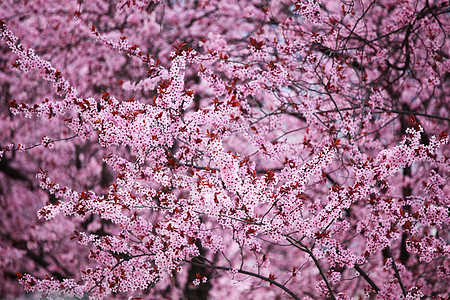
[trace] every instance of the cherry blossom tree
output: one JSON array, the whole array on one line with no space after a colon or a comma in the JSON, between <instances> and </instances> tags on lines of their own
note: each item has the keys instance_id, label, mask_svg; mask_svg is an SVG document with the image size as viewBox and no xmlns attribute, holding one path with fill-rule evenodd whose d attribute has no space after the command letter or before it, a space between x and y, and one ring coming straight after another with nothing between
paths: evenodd
<instances>
[{"instance_id":1,"label":"cherry blossom tree","mask_svg":"<svg viewBox=\"0 0 450 300\"><path fill-rule=\"evenodd\" d=\"M31 297L109 299L239 299L445 299L449 294L450 262L449 230L450 176L448 133L450 121L449 0L277 0L186 1L164 0L25 1L3 0L0 4L0 225L0 297L15 298L28 293Z\"/></svg>"}]
</instances>

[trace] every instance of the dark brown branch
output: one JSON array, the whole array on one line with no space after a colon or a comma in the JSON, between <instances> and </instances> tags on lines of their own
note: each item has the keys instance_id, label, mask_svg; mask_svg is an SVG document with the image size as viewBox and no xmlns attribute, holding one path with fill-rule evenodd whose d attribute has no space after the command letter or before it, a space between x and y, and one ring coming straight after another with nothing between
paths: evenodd
<instances>
[{"instance_id":1,"label":"dark brown branch","mask_svg":"<svg viewBox=\"0 0 450 300\"><path fill-rule=\"evenodd\" d=\"M4 157L1 159L0 160L0 172L2 172L10 178L26 182L31 183L31 180L19 170L14 168L9 165L9 161Z\"/></svg>"},{"instance_id":2,"label":"dark brown branch","mask_svg":"<svg viewBox=\"0 0 450 300\"><path fill-rule=\"evenodd\" d=\"M421 116L425 117L430 118L436 119L443 120L450 122L450 118L432 115L431 115L424 113L409 111L399 110L395 109L391 109L377 108L379 107L375 108L381 110L384 112L388 112L402 114L409 114ZM379 112L373 112L376 113L381 113Z\"/></svg>"},{"instance_id":3,"label":"dark brown branch","mask_svg":"<svg viewBox=\"0 0 450 300\"><path fill-rule=\"evenodd\" d=\"M313 260L315 264L318 269L321 276L325 283L330 294L330 298L334 300L336 299L333 292L331 285L328 280L319 262L310 249L303 244L299 241L291 237L286 235L287 240L293 245L305 252L308 253Z\"/></svg>"},{"instance_id":4,"label":"dark brown branch","mask_svg":"<svg viewBox=\"0 0 450 300\"><path fill-rule=\"evenodd\" d=\"M386 247L386 252L391 259L392 261L392 266L394 270L395 274L396 279L397 278L402 291L402 292L405 297L407 293L404 285L402 281L397 267L394 259L391 252L390 247Z\"/></svg>"},{"instance_id":5,"label":"dark brown branch","mask_svg":"<svg viewBox=\"0 0 450 300\"><path fill-rule=\"evenodd\" d=\"M372 280L364 270L357 264L354 265L355 270L359 272L359 273L369 284L372 288L377 294L380 290L380 289Z\"/></svg>"},{"instance_id":6,"label":"dark brown branch","mask_svg":"<svg viewBox=\"0 0 450 300\"><path fill-rule=\"evenodd\" d=\"M376 107L375 109L379 110L380 111L375 111L372 113L378 114L387 112L388 113L393 113L410 115L410 114L429 118L434 119L442 120L450 122L450 118L441 116L433 115L428 114L419 112L405 110L391 109ZM360 109L362 107L360 106L357 106L353 107L340 108L339 111L344 111ZM318 114L323 114L328 113L339 112L335 109L330 110L322 111L317 111ZM295 113L288 113L295 116L301 114Z\"/></svg>"},{"instance_id":7,"label":"dark brown branch","mask_svg":"<svg viewBox=\"0 0 450 300\"><path fill-rule=\"evenodd\" d=\"M331 285L326 277L326 276L319 262L315 256L313 255L312 251L308 249L308 252L311 257L313 260L320 273L320 274L324 281L330 294L331 299L335 300L336 299L333 293L333 291Z\"/></svg>"},{"instance_id":8,"label":"dark brown branch","mask_svg":"<svg viewBox=\"0 0 450 300\"><path fill-rule=\"evenodd\" d=\"M201 263L197 263L192 261L186 261L187 263L198 266L209 268L213 268L219 270L224 270L228 271L235 270L239 273L251 276L268 282L280 288L290 295L293 299L300 300L300 298L294 293L289 289L282 284L272 279L253 272L248 271L241 269L235 269L228 267L218 266Z\"/></svg>"}]
</instances>

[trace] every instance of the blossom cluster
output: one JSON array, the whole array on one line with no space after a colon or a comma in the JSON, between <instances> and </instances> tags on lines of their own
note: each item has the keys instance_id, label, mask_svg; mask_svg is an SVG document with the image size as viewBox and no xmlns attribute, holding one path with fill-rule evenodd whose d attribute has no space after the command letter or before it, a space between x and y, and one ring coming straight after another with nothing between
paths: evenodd
<instances>
[{"instance_id":1,"label":"blossom cluster","mask_svg":"<svg viewBox=\"0 0 450 300\"><path fill-rule=\"evenodd\" d=\"M248 0L236 1L80 1L68 7L66 1L52 0L45 4L7 0L1 2L0 39L0 93L7 99L0 104L0 278L0 297L21 296L24 291L56 299L66 297L104 299L112 297L139 299L218 298L292 299L333 298L420 299L424 297L447 297L446 281L450 275L448 235L450 192L449 188L448 121L448 27L444 27L448 1L335 1L321 0L256 2Z\"/></svg>"}]
</instances>

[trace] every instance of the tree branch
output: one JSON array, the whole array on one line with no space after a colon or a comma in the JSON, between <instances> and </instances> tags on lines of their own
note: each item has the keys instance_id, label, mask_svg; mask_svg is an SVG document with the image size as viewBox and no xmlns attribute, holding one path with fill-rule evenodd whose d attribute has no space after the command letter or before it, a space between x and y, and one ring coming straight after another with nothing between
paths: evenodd
<instances>
[{"instance_id":1,"label":"tree branch","mask_svg":"<svg viewBox=\"0 0 450 300\"><path fill-rule=\"evenodd\" d=\"M290 243L303 251L304 251L310 255L319 271L320 274L325 283L330 294L330 298L334 300L336 299L333 292L331 285L328 280L319 262L310 249L304 245L299 241L289 236L286 236L286 237ZM299 247L295 244L298 244L302 247Z\"/></svg>"},{"instance_id":2,"label":"tree branch","mask_svg":"<svg viewBox=\"0 0 450 300\"><path fill-rule=\"evenodd\" d=\"M424 113L409 111L400 110L394 109L386 109L377 107L376 109L378 109L384 112L388 112L402 114L409 114L421 116L425 117L430 118L436 119L443 120L450 122L450 118L432 115L431 115ZM376 111L373 113L381 113Z\"/></svg>"},{"instance_id":3,"label":"tree branch","mask_svg":"<svg viewBox=\"0 0 450 300\"><path fill-rule=\"evenodd\" d=\"M300 298L294 293L289 289L282 284L272 279L253 272L248 271L241 269L234 269L230 267L217 266L213 265L212 265L190 261L186 261L187 263L198 266L205 267L213 268L219 270L224 270L228 271L235 270L239 273L248 275L268 282L280 288L290 295L293 299L300 300Z\"/></svg>"},{"instance_id":4,"label":"tree branch","mask_svg":"<svg viewBox=\"0 0 450 300\"><path fill-rule=\"evenodd\" d=\"M394 259L391 252L390 247L386 247L386 249L385 249L388 255L392 260L392 264L395 274L395 275L399 282L399 284L401 288L403 294L405 297L407 293L404 285L402 281L397 267Z\"/></svg>"},{"instance_id":5,"label":"tree branch","mask_svg":"<svg viewBox=\"0 0 450 300\"><path fill-rule=\"evenodd\" d=\"M380 289L372 280L368 275L360 266L361 265L355 264L354 267L357 272L367 281L372 288L377 294L380 290Z\"/></svg>"}]
</instances>

